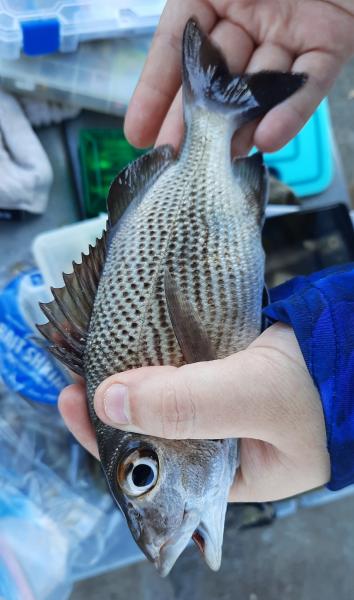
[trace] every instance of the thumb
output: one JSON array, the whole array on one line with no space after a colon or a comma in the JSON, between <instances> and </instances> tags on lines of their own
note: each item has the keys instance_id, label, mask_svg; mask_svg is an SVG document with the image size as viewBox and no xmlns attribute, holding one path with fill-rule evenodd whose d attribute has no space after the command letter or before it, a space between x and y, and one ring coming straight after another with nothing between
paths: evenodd
<instances>
[{"instance_id":1,"label":"thumb","mask_svg":"<svg viewBox=\"0 0 354 600\"><path fill-rule=\"evenodd\" d=\"M265 411L258 408L267 405L264 395L269 394L268 387L265 383L266 369L257 367L258 361L253 359L253 353L240 352L225 359L191 364L178 368L165 366L157 367L146 367L113 375L104 381L97 389L94 401L96 413L103 422L117 428L169 439L212 439L236 437L259 437L264 427Z\"/></svg>"}]
</instances>

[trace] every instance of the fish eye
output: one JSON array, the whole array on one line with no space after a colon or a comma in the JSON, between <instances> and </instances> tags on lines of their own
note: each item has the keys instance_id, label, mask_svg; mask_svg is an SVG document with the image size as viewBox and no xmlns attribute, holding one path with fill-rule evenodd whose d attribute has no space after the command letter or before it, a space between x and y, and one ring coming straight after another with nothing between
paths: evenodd
<instances>
[{"instance_id":1,"label":"fish eye","mask_svg":"<svg viewBox=\"0 0 354 600\"><path fill-rule=\"evenodd\" d=\"M117 478L120 486L129 496L140 496L151 490L156 484L158 477L158 461L157 456L152 450L135 450L122 461L118 468Z\"/></svg>"}]
</instances>

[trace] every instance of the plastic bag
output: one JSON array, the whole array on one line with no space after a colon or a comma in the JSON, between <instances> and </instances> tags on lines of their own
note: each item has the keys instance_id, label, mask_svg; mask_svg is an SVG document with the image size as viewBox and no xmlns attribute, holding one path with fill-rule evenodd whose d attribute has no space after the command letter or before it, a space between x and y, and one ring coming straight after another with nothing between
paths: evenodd
<instances>
[{"instance_id":1,"label":"plastic bag","mask_svg":"<svg viewBox=\"0 0 354 600\"><path fill-rule=\"evenodd\" d=\"M40 273L34 269L30 269L13 278L0 293L0 375L9 388L23 394L29 399L51 404L56 403L59 392L69 382L69 378L52 358L44 347L44 340L39 344L36 340L39 335L34 323L43 321L44 314L40 312L38 301L50 300Z\"/></svg>"},{"instance_id":2,"label":"plastic bag","mask_svg":"<svg viewBox=\"0 0 354 600\"><path fill-rule=\"evenodd\" d=\"M7 386L0 384L0 597L9 600L65 600L69 595L74 581L141 559L142 554L135 544L121 515L107 490L99 465L74 439L63 424L56 405L57 394L68 380L64 373L34 338L34 325L41 317L37 300L49 300L38 271L28 270L11 280L0 294L0 373ZM25 359L30 348L37 361Z\"/></svg>"}]
</instances>

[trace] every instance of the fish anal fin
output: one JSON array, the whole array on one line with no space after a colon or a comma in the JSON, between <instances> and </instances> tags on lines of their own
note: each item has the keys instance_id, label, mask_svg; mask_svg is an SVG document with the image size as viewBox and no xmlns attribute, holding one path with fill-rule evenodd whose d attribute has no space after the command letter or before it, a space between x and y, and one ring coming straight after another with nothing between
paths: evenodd
<instances>
[{"instance_id":1,"label":"fish anal fin","mask_svg":"<svg viewBox=\"0 0 354 600\"><path fill-rule=\"evenodd\" d=\"M170 318L173 329L186 363L190 363L213 360L217 357L213 348L210 340L205 328L200 319L199 315L195 309L178 287L168 269L166 267L164 277L165 294Z\"/></svg>"},{"instance_id":2,"label":"fish anal fin","mask_svg":"<svg viewBox=\"0 0 354 600\"><path fill-rule=\"evenodd\" d=\"M255 211L260 223L262 223L264 218L265 210L268 198L268 173L263 161L262 153L258 152L250 156L234 159L232 163L233 173L241 187L246 194L251 208Z\"/></svg>"},{"instance_id":3,"label":"fish anal fin","mask_svg":"<svg viewBox=\"0 0 354 600\"><path fill-rule=\"evenodd\" d=\"M134 199L145 194L147 190L157 179L161 174L175 159L175 153L173 147L168 144L157 147L141 156L131 163L121 171L113 181L110 188L107 200L107 208L110 227L114 227L127 208Z\"/></svg>"}]
</instances>

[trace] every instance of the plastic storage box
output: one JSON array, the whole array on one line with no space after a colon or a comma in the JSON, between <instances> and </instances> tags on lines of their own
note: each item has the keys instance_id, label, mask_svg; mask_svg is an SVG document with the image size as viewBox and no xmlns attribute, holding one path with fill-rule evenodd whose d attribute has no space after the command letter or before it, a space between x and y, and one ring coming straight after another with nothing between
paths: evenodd
<instances>
[{"instance_id":1,"label":"plastic storage box","mask_svg":"<svg viewBox=\"0 0 354 600\"><path fill-rule=\"evenodd\" d=\"M40 98L65 102L71 105L107 113L122 115L125 111L143 66L151 41L151 36L144 36L98 41L81 44L75 53L58 53L40 57L27 56L23 55L16 61L0 59L0 84L9 90L21 93L32 94Z\"/></svg>"},{"instance_id":2,"label":"plastic storage box","mask_svg":"<svg viewBox=\"0 0 354 600\"><path fill-rule=\"evenodd\" d=\"M82 178L83 196L85 215L89 217L93 217L106 210L106 201L111 183L118 173L129 163L144 153L146 151L137 149L130 145L125 138L121 128L111 129L94 128L80 130L79 148L81 172Z\"/></svg>"},{"instance_id":3,"label":"plastic storage box","mask_svg":"<svg viewBox=\"0 0 354 600\"><path fill-rule=\"evenodd\" d=\"M79 41L101 38L113 37L150 31L155 28L166 0L0 0L0 57L7 59L15 59L19 57L21 51L29 55L48 54L59 50L64 52L76 50Z\"/></svg>"},{"instance_id":4,"label":"plastic storage box","mask_svg":"<svg viewBox=\"0 0 354 600\"><path fill-rule=\"evenodd\" d=\"M295 138L280 150L275 153L265 155L265 160L271 172L293 189L297 196L302 197L318 194L325 190L332 181L333 173L332 131L329 112L328 101L324 100L311 118Z\"/></svg>"}]
</instances>

